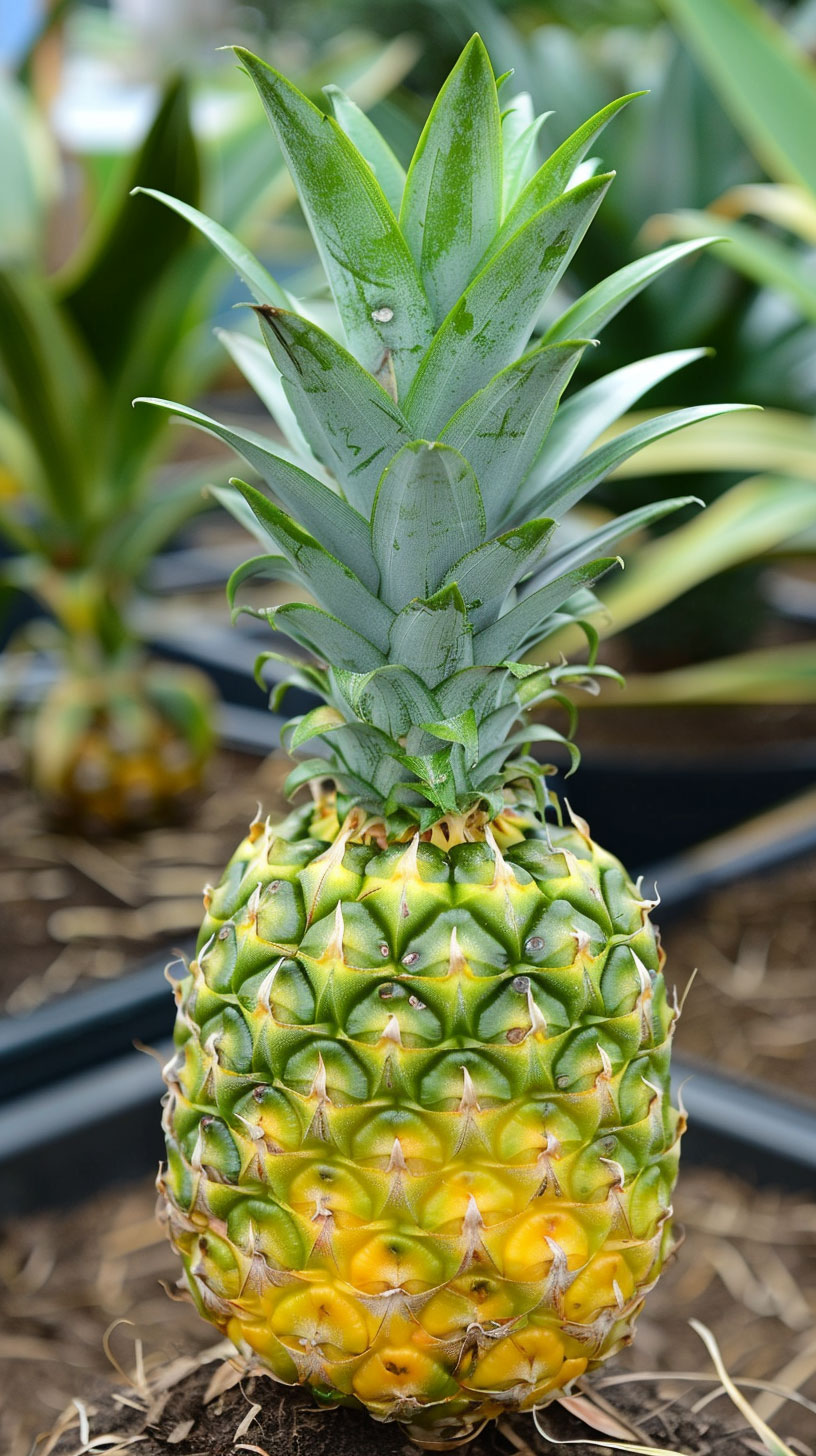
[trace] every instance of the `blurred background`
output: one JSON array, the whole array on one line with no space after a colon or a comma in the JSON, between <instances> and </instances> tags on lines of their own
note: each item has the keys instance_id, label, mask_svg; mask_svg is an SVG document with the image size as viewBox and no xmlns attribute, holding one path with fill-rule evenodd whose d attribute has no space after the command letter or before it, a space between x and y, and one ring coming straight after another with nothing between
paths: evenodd
<instances>
[{"instance_id":1,"label":"blurred background","mask_svg":"<svg viewBox=\"0 0 816 1456\"><path fill-rule=\"evenodd\" d=\"M587 116L626 91L648 91L604 132L594 164L618 176L559 293L558 306L657 246L717 237L642 293L610 326L575 387L643 355L701 346L707 355L639 400L610 435L664 407L741 399L764 409L711 420L649 446L575 511L576 533L657 496L696 495L708 504L625 542L626 572L604 591L601 657L627 676L580 703L582 760L570 797L599 839L660 889L671 979L682 989L697 968L677 1039L694 1125L678 1201L688 1245L649 1306L631 1368L701 1368L690 1315L710 1323L735 1374L782 1383L816 1400L814 1138L816 787L816 0L760 5L750 0L432 0L109 0L5 0L0 6L0 892L4 948L0 978L0 1363L0 1448L17 1456L108 1366L101 1337L120 1318L118 1358L128 1365L137 1338L154 1357L202 1345L210 1334L158 1287L175 1269L152 1217L151 1171L158 1155L155 1069L132 1043L163 1044L172 1027L162 969L174 949L188 949L201 915L201 885L216 880L259 800L275 811L285 770L278 744L281 721L251 673L265 634L248 616L231 628L222 583L247 554L247 537L206 492L232 473L231 455L215 441L130 405L140 393L173 398L277 439L276 425L252 391L243 290L225 260L182 218L131 189L152 186L203 210L257 252L287 289L321 307L322 276L279 151L228 45L245 44L294 78L319 106L330 82L349 92L407 164L438 86L474 28L546 121L537 142L542 160ZM805 1456L813 1451L813 1408L765 1392L758 1404Z\"/></svg>"}]
</instances>

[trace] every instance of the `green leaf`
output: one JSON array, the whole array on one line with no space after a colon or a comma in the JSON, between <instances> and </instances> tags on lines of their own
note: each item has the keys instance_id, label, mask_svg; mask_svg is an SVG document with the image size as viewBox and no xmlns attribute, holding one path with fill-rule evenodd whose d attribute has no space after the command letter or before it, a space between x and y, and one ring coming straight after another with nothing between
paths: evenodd
<instances>
[{"instance_id":1,"label":"green leaf","mask_svg":"<svg viewBox=\"0 0 816 1456\"><path fill-rule=\"evenodd\" d=\"M464 749L468 765L472 766L478 757L479 741L478 727L475 712L470 707L455 716L442 721L432 721L419 724L423 729L437 737L449 742L461 744Z\"/></svg>"},{"instance_id":2,"label":"green leaf","mask_svg":"<svg viewBox=\"0 0 816 1456\"><path fill-rule=\"evenodd\" d=\"M233 268L240 279L247 286L257 303L287 308L294 306L292 300L250 250L222 226L183 200L151 187L139 187L134 190L158 201L178 214L201 232Z\"/></svg>"},{"instance_id":3,"label":"green leaf","mask_svg":"<svg viewBox=\"0 0 816 1456\"><path fill-rule=\"evenodd\" d=\"M208 494L259 544L265 548L269 545L268 535L258 521L247 502L237 492L234 488L209 485Z\"/></svg>"},{"instance_id":4,"label":"green leaf","mask_svg":"<svg viewBox=\"0 0 816 1456\"><path fill-rule=\"evenodd\" d=\"M501 370L515 361L529 340L542 305L570 262L612 178L605 176L588 180L551 204L522 227L478 274L446 318L425 355L403 408L416 430L431 437L437 434L454 411ZM578 329L570 337L582 337Z\"/></svg>"},{"instance_id":5,"label":"green leaf","mask_svg":"<svg viewBox=\"0 0 816 1456\"><path fill-rule=\"evenodd\" d=\"M333 761L342 766L360 783L366 785L370 796L379 807L393 784L400 776L399 766L391 756L394 745L389 737L371 725L357 722L337 730L332 739Z\"/></svg>"},{"instance_id":6,"label":"green leaf","mask_svg":"<svg viewBox=\"0 0 816 1456\"><path fill-rule=\"evenodd\" d=\"M327 704L321 704L308 712L298 720L293 720L294 725L288 745L289 750L293 752L305 742L330 732L345 725L345 719L337 709Z\"/></svg>"},{"instance_id":7,"label":"green leaf","mask_svg":"<svg viewBox=\"0 0 816 1456\"><path fill-rule=\"evenodd\" d=\"M380 569L380 593L389 606L399 611L413 597L431 598L453 562L484 539L484 511L476 479L468 462L449 446L417 441L403 447L385 469L378 487L371 524L371 539L375 559Z\"/></svg>"},{"instance_id":8,"label":"green leaf","mask_svg":"<svg viewBox=\"0 0 816 1456\"><path fill-rule=\"evenodd\" d=\"M456 813L459 807L456 783L450 750L443 749L427 754L420 755L404 753L399 755L400 761L416 775L419 781L417 786L418 791L423 792L442 813Z\"/></svg>"},{"instance_id":9,"label":"green leaf","mask_svg":"<svg viewBox=\"0 0 816 1456\"><path fill-rule=\"evenodd\" d=\"M732 118L770 175L778 180L799 182L816 194L816 69L780 26L753 0L662 0L665 8L686 38Z\"/></svg>"},{"instance_id":10,"label":"green leaf","mask_svg":"<svg viewBox=\"0 0 816 1456\"><path fill-rule=\"evenodd\" d=\"M189 475L171 485L157 485L125 516L114 522L106 534L103 555L106 565L118 580L133 580L177 531L183 525L195 515L209 507L206 490L209 485L210 467L205 470L194 466Z\"/></svg>"},{"instance_id":11,"label":"green leaf","mask_svg":"<svg viewBox=\"0 0 816 1456\"><path fill-rule=\"evenodd\" d=\"M326 758L314 757L297 763L287 776L284 785L284 793L286 797L291 799L298 789L316 779L329 777L332 771Z\"/></svg>"},{"instance_id":12,"label":"green leaf","mask_svg":"<svg viewBox=\"0 0 816 1456\"><path fill-rule=\"evenodd\" d=\"M536 143L543 124L552 113L544 113L535 117L532 100L529 93L524 92L512 98L502 115L503 180L502 216L506 215L515 203L520 193L536 172Z\"/></svg>"},{"instance_id":13,"label":"green leaf","mask_svg":"<svg viewBox=\"0 0 816 1456\"><path fill-rule=\"evenodd\" d=\"M733 222L714 213L686 210L650 219L650 231L685 239L694 239L704 235L709 236L715 227L723 241L715 250L722 262L739 271L761 286L776 289L790 297L807 319L816 322L816 285L809 256L798 249L745 223Z\"/></svg>"},{"instance_id":14,"label":"green leaf","mask_svg":"<svg viewBox=\"0 0 816 1456\"><path fill-rule=\"evenodd\" d=\"M507 691L508 676L505 669L482 665L478 667L473 666L462 669L440 683L435 693L446 717L458 717L470 707L475 711L480 722L496 708L497 703Z\"/></svg>"},{"instance_id":15,"label":"green leaf","mask_svg":"<svg viewBox=\"0 0 816 1456\"><path fill-rule=\"evenodd\" d=\"M393 620L390 635L389 657L417 674L432 689L461 669L473 664L472 636L461 595L457 587L451 584L424 601L411 601Z\"/></svg>"},{"instance_id":16,"label":"green leaf","mask_svg":"<svg viewBox=\"0 0 816 1456\"><path fill-rule=\"evenodd\" d=\"M251 432L230 428L197 411L170 401L143 398L134 402L150 404L223 440L247 460L274 492L285 508L315 537L337 542L346 563L370 590L376 592L379 576L370 545L368 522L345 501L326 486L276 454L265 437Z\"/></svg>"},{"instance_id":17,"label":"green leaf","mask_svg":"<svg viewBox=\"0 0 816 1456\"><path fill-rule=\"evenodd\" d=\"M586 346L586 340L538 348L507 367L461 407L440 433L440 439L462 452L472 465L483 496L488 531L501 524L518 489L530 472L549 432L562 394Z\"/></svg>"},{"instance_id":18,"label":"green leaf","mask_svg":"<svg viewBox=\"0 0 816 1456\"><path fill-rule=\"evenodd\" d=\"M275 681L269 701L270 709L274 712L278 709L292 687L301 687L324 698L329 698L331 690L326 670L291 653L272 651L266 651L257 655L254 666L254 680L263 691L268 685L263 672L268 662L281 663L293 669L289 677Z\"/></svg>"},{"instance_id":19,"label":"green leaf","mask_svg":"<svg viewBox=\"0 0 816 1456\"><path fill-rule=\"evenodd\" d=\"M369 518L382 471L401 446L413 439L408 424L389 395L356 360L329 335L297 314L269 309L256 310L266 346L281 375L288 400L315 456L336 476L353 506Z\"/></svg>"},{"instance_id":20,"label":"green leaf","mask_svg":"<svg viewBox=\"0 0 816 1456\"><path fill-rule=\"evenodd\" d=\"M546 443L546 450L522 496L533 495L543 486L577 463L597 438L651 388L684 367L706 355L706 349L689 349L674 351L642 359L615 371L575 392L559 408Z\"/></svg>"},{"instance_id":21,"label":"green leaf","mask_svg":"<svg viewBox=\"0 0 816 1456\"><path fill-rule=\"evenodd\" d=\"M701 406L672 411L643 421L603 444L568 470L539 490L524 505L521 513L525 516L532 512L557 509L561 517L622 462L651 442L700 421L728 413L747 412L757 407L746 405L724 404L716 406Z\"/></svg>"},{"instance_id":22,"label":"green leaf","mask_svg":"<svg viewBox=\"0 0 816 1456\"><path fill-rule=\"evenodd\" d=\"M225 591L233 622L244 612L269 622L272 609L236 608L235 603L239 589L247 580L255 580L260 577L269 580L282 580L299 584L299 577L296 570L285 556L266 554L246 560L233 570L228 579Z\"/></svg>"},{"instance_id":23,"label":"green leaf","mask_svg":"<svg viewBox=\"0 0 816 1456\"><path fill-rule=\"evenodd\" d=\"M710 207L716 216L734 217L755 216L792 233L797 238L809 245L816 243L816 195L797 186L780 183L745 183L728 188Z\"/></svg>"},{"instance_id":24,"label":"green leaf","mask_svg":"<svg viewBox=\"0 0 816 1456\"><path fill-rule=\"evenodd\" d=\"M633 100L646 93L636 92L615 100L589 119L552 154L531 179L506 218L490 247L488 257L498 251L520 227L564 194L575 169L584 157L594 141L613 117Z\"/></svg>"},{"instance_id":25,"label":"green leaf","mask_svg":"<svg viewBox=\"0 0 816 1456\"><path fill-rule=\"evenodd\" d=\"M480 546L453 564L446 575L444 583L455 582L461 592L473 629L479 630L498 617L500 608L508 593L523 576L532 571L545 554L555 523L548 518L524 523L518 528Z\"/></svg>"},{"instance_id":26,"label":"green leaf","mask_svg":"<svg viewBox=\"0 0 816 1456\"><path fill-rule=\"evenodd\" d=\"M366 671L385 664L385 655L366 638L335 617L310 604L290 603L275 609L271 616L272 624L300 645L306 648L318 658L336 667L352 671Z\"/></svg>"},{"instance_id":27,"label":"green leaf","mask_svg":"<svg viewBox=\"0 0 816 1456\"><path fill-rule=\"evenodd\" d=\"M796 476L816 482L816 421L807 416L787 411L769 409L745 414L723 415L652 443L642 452L622 463L616 472L616 478L666 473L679 474L695 471L734 470L750 472L773 472L781 475ZM645 417L637 414L629 418L632 424Z\"/></svg>"},{"instance_id":28,"label":"green leaf","mask_svg":"<svg viewBox=\"0 0 816 1456\"><path fill-rule=\"evenodd\" d=\"M28 521L23 519L21 513L4 502L0 507L0 539L14 547L20 553L39 553L41 546L36 530L32 530ZM0 583L4 582L5 574L0 567ZM8 554L4 552L0 554L0 562ZM0 480L4 472L0 466Z\"/></svg>"},{"instance_id":29,"label":"green leaf","mask_svg":"<svg viewBox=\"0 0 816 1456\"><path fill-rule=\"evenodd\" d=\"M270 358L268 351L261 341L242 332L215 329L215 333L246 380L264 404L292 450L314 468L318 466L284 391L279 372Z\"/></svg>"},{"instance_id":30,"label":"green leaf","mask_svg":"<svg viewBox=\"0 0 816 1456\"><path fill-rule=\"evenodd\" d=\"M632 510L614 518L595 530L588 533L577 541L552 554L548 559L544 573L535 579L546 583L550 576L584 563L638 531L643 529L666 516L693 504L701 506L703 502L692 496L684 496L655 502L646 506Z\"/></svg>"},{"instance_id":31,"label":"green leaf","mask_svg":"<svg viewBox=\"0 0 816 1456\"><path fill-rule=\"evenodd\" d=\"M577 300L544 333L544 342L549 343L579 337L597 337L605 325L633 298L669 267L717 241L717 236L708 236L670 246L637 260L605 278Z\"/></svg>"},{"instance_id":32,"label":"green leaf","mask_svg":"<svg viewBox=\"0 0 816 1456\"><path fill-rule=\"evenodd\" d=\"M468 43L435 100L408 170L399 223L418 267L435 321L440 323L456 303L496 233L501 219L502 185L501 117L492 66L481 38L476 34Z\"/></svg>"},{"instance_id":33,"label":"green leaf","mask_svg":"<svg viewBox=\"0 0 816 1456\"><path fill-rule=\"evenodd\" d=\"M371 168L395 216L399 216L406 176L404 169L379 131L369 118L343 90L333 85L326 85L323 90L331 106L335 120Z\"/></svg>"},{"instance_id":34,"label":"green leaf","mask_svg":"<svg viewBox=\"0 0 816 1456\"><path fill-rule=\"evenodd\" d=\"M520 703L513 698L510 702L505 702L484 717L479 725L479 741L482 758L495 749L506 746L509 733L521 716ZM492 672L497 675L497 669L493 668Z\"/></svg>"},{"instance_id":35,"label":"green leaf","mask_svg":"<svg viewBox=\"0 0 816 1456\"><path fill-rule=\"evenodd\" d=\"M70 522L76 532L81 533L87 480L94 463L83 448L84 430L96 381L79 342L66 326L66 320L37 279L9 270L0 270L0 364L7 380L17 417L38 457L54 514Z\"/></svg>"},{"instance_id":36,"label":"green leaf","mask_svg":"<svg viewBox=\"0 0 816 1456\"><path fill-rule=\"evenodd\" d=\"M761 704L776 703L799 704L816 701L816 643L800 642L751 651L667 671L627 675L625 693L597 699L601 707L655 706L710 704Z\"/></svg>"},{"instance_id":37,"label":"green leaf","mask_svg":"<svg viewBox=\"0 0 816 1456\"><path fill-rule=\"evenodd\" d=\"M0 153L3 159L3 186L0 192L0 265L23 264L41 266L41 255L46 236L44 221L49 206L60 190L60 164L57 145L49 126L46 112L27 88L19 85L5 69L0 76Z\"/></svg>"},{"instance_id":38,"label":"green leaf","mask_svg":"<svg viewBox=\"0 0 816 1456\"><path fill-rule=\"evenodd\" d=\"M133 337L138 331L146 298L156 289L157 282L187 244L188 230L184 222L171 216L154 217L130 195L133 188L148 181L179 195L186 202L196 202L200 187L200 165L196 141L190 124L188 85L182 78L169 82L151 127L135 159L113 210L101 214L99 225L89 233L87 245L56 281L56 289L65 308L103 372L116 369L127 352Z\"/></svg>"},{"instance_id":39,"label":"green leaf","mask_svg":"<svg viewBox=\"0 0 816 1456\"><path fill-rule=\"evenodd\" d=\"M306 589L331 613L354 629L369 637L381 650L386 648L393 614L386 605L366 589L354 573L321 546L317 540L299 526L257 490L243 481L232 482L248 502L273 543L297 570Z\"/></svg>"},{"instance_id":40,"label":"green leaf","mask_svg":"<svg viewBox=\"0 0 816 1456\"><path fill-rule=\"evenodd\" d=\"M816 492L810 482L758 476L729 489L699 516L640 548L622 578L604 591L604 603L612 622L598 623L604 635L621 630L651 614L705 580L741 562L759 556L816 521Z\"/></svg>"},{"instance_id":41,"label":"green leaf","mask_svg":"<svg viewBox=\"0 0 816 1456\"><path fill-rule=\"evenodd\" d=\"M549 614L556 611L580 585L596 580L618 563L616 558L598 560L574 569L530 594L491 625L474 636L474 656L477 663L500 663L515 656L526 647L531 638L537 636L538 630Z\"/></svg>"},{"instance_id":42,"label":"green leaf","mask_svg":"<svg viewBox=\"0 0 816 1456\"><path fill-rule=\"evenodd\" d=\"M48 488L43 478L42 465L37 453L36 442L17 415L0 403L0 474L2 481L0 488L0 499L11 506L24 505L28 515L30 500L38 498L45 502L48 496ZM2 289L2 277L0 273L0 289Z\"/></svg>"},{"instance_id":43,"label":"green leaf","mask_svg":"<svg viewBox=\"0 0 816 1456\"><path fill-rule=\"evenodd\" d=\"M557 743L565 747L570 755L572 772L576 768L580 760L580 755L576 746L567 739L558 730L543 724L533 723L506 739L501 746L480 760L479 768L482 773L486 775L498 772L507 759L514 757L514 750L534 742L550 742Z\"/></svg>"},{"instance_id":44,"label":"green leaf","mask_svg":"<svg viewBox=\"0 0 816 1456\"><path fill-rule=\"evenodd\" d=\"M419 676L401 664L389 664L366 673L335 671L334 675L340 688L350 707L358 717L396 739L400 738L425 717L437 715L439 708Z\"/></svg>"},{"instance_id":45,"label":"green leaf","mask_svg":"<svg viewBox=\"0 0 816 1456\"><path fill-rule=\"evenodd\" d=\"M285 78L241 47L235 50L255 84L290 169L334 295L352 353L372 375L378 372L385 354L391 355L400 392L407 389L432 335L432 317L413 259L390 207L370 167L334 121L322 113Z\"/></svg>"}]
</instances>

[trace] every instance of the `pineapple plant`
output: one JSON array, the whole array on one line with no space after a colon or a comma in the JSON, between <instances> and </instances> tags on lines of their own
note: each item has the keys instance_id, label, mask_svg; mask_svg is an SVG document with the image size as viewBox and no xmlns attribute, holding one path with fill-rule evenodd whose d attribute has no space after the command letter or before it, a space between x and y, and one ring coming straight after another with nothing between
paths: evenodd
<instances>
[{"instance_id":1,"label":"pineapple plant","mask_svg":"<svg viewBox=\"0 0 816 1456\"><path fill-rule=\"evenodd\" d=\"M307 751L288 776L289 794L308 786L308 799L278 823L258 813L216 887L208 887L197 953L176 984L176 1051L165 1069L167 1162L159 1176L160 1202L191 1298L246 1356L282 1383L309 1385L320 1403L361 1406L433 1451L461 1444L498 1413L544 1406L631 1339L635 1319L672 1246L671 1202L684 1116L670 1104L669 1056L678 1005L667 997L652 902L547 782L553 768L533 755L568 740L530 710L570 706L570 689L601 674L590 627L588 662L527 664L523 654L594 610L593 584L619 563L609 548L688 499L642 507L579 537L564 513L645 442L733 405L670 412L589 450L595 438L651 384L696 357L686 350L629 366L558 404L585 349L628 298L689 250L684 244L627 266L542 327L542 313L612 180L581 165L602 129L632 97L611 103L538 167L536 120L523 96L506 105L479 36L469 42L435 103L407 174L369 120L332 87L329 118L267 64L240 50L288 162L327 274L337 316L327 331L218 225L184 210L232 261L254 298L261 339L235 333L228 345L273 413L287 443L233 428L171 401L148 401L228 440L251 464L273 494L237 480L220 497L265 545L228 583L233 605L244 581L265 576L294 582L309 597L260 612L292 647L273 652L322 702L286 727L287 748Z\"/></svg>"},{"instance_id":2,"label":"pineapple plant","mask_svg":"<svg viewBox=\"0 0 816 1456\"><path fill-rule=\"evenodd\" d=\"M135 387L157 372L174 389L186 378L191 285L179 277L183 262L190 275L190 228L176 217L164 216L151 230L129 188L149 176L179 188L187 199L199 198L200 154L191 127L187 86L179 80L168 83L144 142L112 185L107 211L95 196L91 221L65 265L54 273L46 267L47 217L38 217L34 236L19 242L0 228L0 549L0 590L32 598L43 615L16 636L19 643L49 650L55 678L35 707L15 719L27 758L29 777L51 818L76 830L119 831L171 817L198 792L214 745L212 685L200 672L153 661L139 637L135 600L150 559L183 522L201 508L205 479L200 464L155 477L165 421L159 418L137 431L130 402ZM1 142L14 136L17 112L0 117ZM21 145L34 152L34 139L21 130Z\"/></svg>"}]
</instances>

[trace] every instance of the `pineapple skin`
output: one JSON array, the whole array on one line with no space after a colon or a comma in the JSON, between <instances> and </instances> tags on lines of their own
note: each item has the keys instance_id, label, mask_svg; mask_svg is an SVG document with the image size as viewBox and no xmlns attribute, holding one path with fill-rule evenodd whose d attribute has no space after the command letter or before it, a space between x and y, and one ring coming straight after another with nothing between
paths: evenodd
<instances>
[{"instance_id":1,"label":"pineapple skin","mask_svg":"<svg viewBox=\"0 0 816 1456\"><path fill-rule=\"evenodd\" d=\"M509 809L478 840L444 847L444 833L389 846L360 834L361 813L342 825L310 804L277 826L255 821L214 891L208 891L197 956L177 986L176 1053L165 1070L167 1165L159 1176L160 1203L196 1307L258 1365L281 1382L307 1384L321 1402L365 1407L376 1419L403 1421L408 1435L430 1450L466 1441L489 1416L543 1405L632 1339L634 1322L672 1247L671 1198L685 1118L670 1103L668 1056L678 1007L667 1002L660 945L647 902L616 859L593 843L582 820L546 829L529 814Z\"/></svg>"}]
</instances>

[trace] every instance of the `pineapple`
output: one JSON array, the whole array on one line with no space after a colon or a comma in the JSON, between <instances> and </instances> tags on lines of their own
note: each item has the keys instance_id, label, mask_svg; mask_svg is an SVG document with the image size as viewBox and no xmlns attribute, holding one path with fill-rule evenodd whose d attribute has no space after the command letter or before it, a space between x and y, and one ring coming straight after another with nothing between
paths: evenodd
<instances>
[{"instance_id":1,"label":"pineapple","mask_svg":"<svg viewBox=\"0 0 816 1456\"><path fill-rule=\"evenodd\" d=\"M215 697L209 681L194 669L157 663L136 656L108 663L105 670L69 672L54 683L28 726L29 769L33 785L57 825L99 833L172 821L199 790L215 740L213 724Z\"/></svg>"},{"instance_id":2,"label":"pineapple","mask_svg":"<svg viewBox=\"0 0 816 1456\"><path fill-rule=\"evenodd\" d=\"M630 366L559 401L588 343L636 291L689 249L675 247L633 264L557 314L552 295L612 179L580 166L602 128L631 97L610 104L537 168L538 121L523 96L503 105L484 45L474 36L436 101L407 175L365 115L330 87L331 119L264 63L240 50L290 167L332 289L338 327L326 332L220 227L184 208L234 264L255 298L261 341L237 333L225 340L289 438L283 446L165 401L151 401L230 441L251 463L276 497L239 481L224 498L267 547L231 579L230 600L250 576L292 580L310 596L261 613L291 644L292 679L323 700L286 729L289 749L310 748L287 780L290 794L308 784L312 796L280 823L258 814L215 889L208 888L197 955L177 984L176 1052L165 1070L167 1163L159 1178L162 1205L193 1301L250 1359L282 1383L309 1385L320 1403L357 1405L434 1451L462 1443L493 1415L543 1406L631 1339L635 1319L672 1246L671 1200L684 1117L670 1105L669 1056L677 1006L668 1002L651 902L570 808L563 812L530 745L565 740L529 710L569 702L569 687L596 674L592 629L588 664L525 665L523 654L596 606L591 586L618 561L600 552L685 501L660 502L583 534L555 523L628 453L714 409L663 414L586 453L595 438L647 388L696 356L687 350Z\"/></svg>"}]
</instances>

